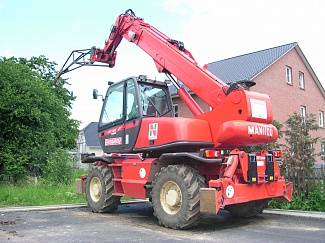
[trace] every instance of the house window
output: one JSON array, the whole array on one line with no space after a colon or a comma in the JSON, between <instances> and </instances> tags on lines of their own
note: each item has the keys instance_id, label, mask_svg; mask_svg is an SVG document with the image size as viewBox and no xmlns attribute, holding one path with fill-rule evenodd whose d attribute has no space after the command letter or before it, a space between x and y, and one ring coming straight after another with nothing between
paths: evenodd
<instances>
[{"instance_id":1,"label":"house window","mask_svg":"<svg viewBox=\"0 0 325 243\"><path fill-rule=\"evenodd\" d=\"M300 108L302 120L302 125L301 123L302 128L306 128L306 106L301 106Z\"/></svg>"},{"instance_id":2,"label":"house window","mask_svg":"<svg viewBox=\"0 0 325 243\"><path fill-rule=\"evenodd\" d=\"M306 116L306 106L301 106L300 111L301 109L301 116L305 118Z\"/></svg>"},{"instance_id":3,"label":"house window","mask_svg":"<svg viewBox=\"0 0 325 243\"><path fill-rule=\"evenodd\" d=\"M318 112L319 116L319 125L320 127L324 127L324 112L322 111L320 111Z\"/></svg>"},{"instance_id":4,"label":"house window","mask_svg":"<svg viewBox=\"0 0 325 243\"><path fill-rule=\"evenodd\" d=\"M294 154L294 150L295 148L293 143L291 143L290 146L290 152L291 150L290 155L293 156Z\"/></svg>"},{"instance_id":5,"label":"house window","mask_svg":"<svg viewBox=\"0 0 325 243\"><path fill-rule=\"evenodd\" d=\"M292 68L288 66L286 66L286 81L288 84L292 84Z\"/></svg>"},{"instance_id":6,"label":"house window","mask_svg":"<svg viewBox=\"0 0 325 243\"><path fill-rule=\"evenodd\" d=\"M174 117L178 117L178 104L173 104L174 116Z\"/></svg>"},{"instance_id":7,"label":"house window","mask_svg":"<svg viewBox=\"0 0 325 243\"><path fill-rule=\"evenodd\" d=\"M299 73L299 87L302 89L306 88L304 86L304 73L300 72Z\"/></svg>"},{"instance_id":8,"label":"house window","mask_svg":"<svg viewBox=\"0 0 325 243\"><path fill-rule=\"evenodd\" d=\"M321 157L324 161L325 159L325 142L323 143L321 143Z\"/></svg>"},{"instance_id":9,"label":"house window","mask_svg":"<svg viewBox=\"0 0 325 243\"><path fill-rule=\"evenodd\" d=\"M310 143L310 154L313 155L314 149L313 143Z\"/></svg>"}]
</instances>

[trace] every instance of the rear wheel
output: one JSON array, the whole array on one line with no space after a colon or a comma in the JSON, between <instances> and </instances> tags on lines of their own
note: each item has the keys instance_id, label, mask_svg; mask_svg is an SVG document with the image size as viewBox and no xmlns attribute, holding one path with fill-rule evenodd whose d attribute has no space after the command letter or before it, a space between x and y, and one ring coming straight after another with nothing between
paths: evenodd
<instances>
[{"instance_id":1,"label":"rear wheel","mask_svg":"<svg viewBox=\"0 0 325 243\"><path fill-rule=\"evenodd\" d=\"M170 165L167 167L163 167L160 173L156 174L155 182L153 182L153 188L151 193L154 212L154 214L157 218L160 224L168 228L179 229L188 228L197 225L200 215L200 206L199 189L206 186L204 182L204 178L197 173L194 169L188 166L180 165Z\"/></svg>"},{"instance_id":2,"label":"rear wheel","mask_svg":"<svg viewBox=\"0 0 325 243\"><path fill-rule=\"evenodd\" d=\"M86 199L88 204L93 212L113 212L117 209L120 202L120 197L114 196L112 195L114 191L113 174L111 167L102 165L100 166L93 166L89 172L87 176L86 183Z\"/></svg>"},{"instance_id":3,"label":"rear wheel","mask_svg":"<svg viewBox=\"0 0 325 243\"><path fill-rule=\"evenodd\" d=\"M267 209L268 201L270 200L266 199L261 199L263 200L257 200L243 203L230 205L225 206L225 210L229 211L231 214L237 217L242 217L246 218L256 216L257 214L261 214L266 207Z\"/></svg>"}]
</instances>

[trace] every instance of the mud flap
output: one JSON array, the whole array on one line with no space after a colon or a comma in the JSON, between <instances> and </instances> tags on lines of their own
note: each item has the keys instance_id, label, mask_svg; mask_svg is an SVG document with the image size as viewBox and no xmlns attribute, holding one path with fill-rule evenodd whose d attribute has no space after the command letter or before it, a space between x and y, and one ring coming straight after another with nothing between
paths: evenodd
<instances>
[{"instance_id":1,"label":"mud flap","mask_svg":"<svg viewBox=\"0 0 325 243\"><path fill-rule=\"evenodd\" d=\"M78 178L77 180L76 178L76 194L84 194L85 190L85 184L83 179Z\"/></svg>"},{"instance_id":2,"label":"mud flap","mask_svg":"<svg viewBox=\"0 0 325 243\"><path fill-rule=\"evenodd\" d=\"M212 214L217 214L220 208L223 204L223 198L222 191L215 188L201 188L200 191L200 211L201 213Z\"/></svg>"},{"instance_id":3,"label":"mud flap","mask_svg":"<svg viewBox=\"0 0 325 243\"><path fill-rule=\"evenodd\" d=\"M211 214L215 214L217 213L216 206L216 189L214 188L201 188L200 191L200 212L203 213Z\"/></svg>"}]
</instances>

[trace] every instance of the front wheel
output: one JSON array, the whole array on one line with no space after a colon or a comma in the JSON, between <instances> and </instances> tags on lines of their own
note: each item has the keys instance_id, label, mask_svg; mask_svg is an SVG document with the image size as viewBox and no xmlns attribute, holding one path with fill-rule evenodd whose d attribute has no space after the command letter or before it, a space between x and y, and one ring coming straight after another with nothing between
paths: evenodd
<instances>
[{"instance_id":1,"label":"front wheel","mask_svg":"<svg viewBox=\"0 0 325 243\"><path fill-rule=\"evenodd\" d=\"M114 196L112 195L114 191L113 173L111 167L102 165L100 166L93 166L89 172L86 179L86 199L89 206L93 212L113 212L117 209L120 202L120 197Z\"/></svg>"},{"instance_id":2,"label":"front wheel","mask_svg":"<svg viewBox=\"0 0 325 243\"><path fill-rule=\"evenodd\" d=\"M197 225L200 215L200 202L199 191L201 187L206 187L203 177L198 174L199 173L189 166L179 165L170 165L167 167L163 167L160 173L157 174L153 184L153 188L151 193L154 212L154 214L157 218L160 224L166 227L176 229L182 229L191 227Z\"/></svg>"}]
</instances>

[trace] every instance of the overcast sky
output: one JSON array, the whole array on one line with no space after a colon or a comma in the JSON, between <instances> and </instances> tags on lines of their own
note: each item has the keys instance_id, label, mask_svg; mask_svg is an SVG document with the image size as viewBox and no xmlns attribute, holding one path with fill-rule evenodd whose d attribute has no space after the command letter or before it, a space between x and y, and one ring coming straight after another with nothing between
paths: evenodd
<instances>
[{"instance_id":1,"label":"overcast sky","mask_svg":"<svg viewBox=\"0 0 325 243\"><path fill-rule=\"evenodd\" d=\"M196 60L202 65L211 62L290 43L297 42L317 76L324 86L325 82L325 1L321 0L215 0L158 0L154 1L136 0L101 0L97 1L83 0L0 0L0 56L28 57L44 55L58 64L57 69L60 69L72 50L89 48L93 46L102 47L110 32L110 27L115 21L118 15L130 8L139 16L171 38L183 41ZM71 80L69 88L77 97L72 112L72 117L82 121L81 129L91 121L98 121L102 102L92 99L92 88L98 88L100 93L105 94L107 87L107 81L118 81L127 77L145 74L150 78L165 79L162 74L158 74L151 58L136 46L124 40L119 46L116 66L111 69L107 68L85 67L62 76Z\"/></svg>"}]
</instances>

